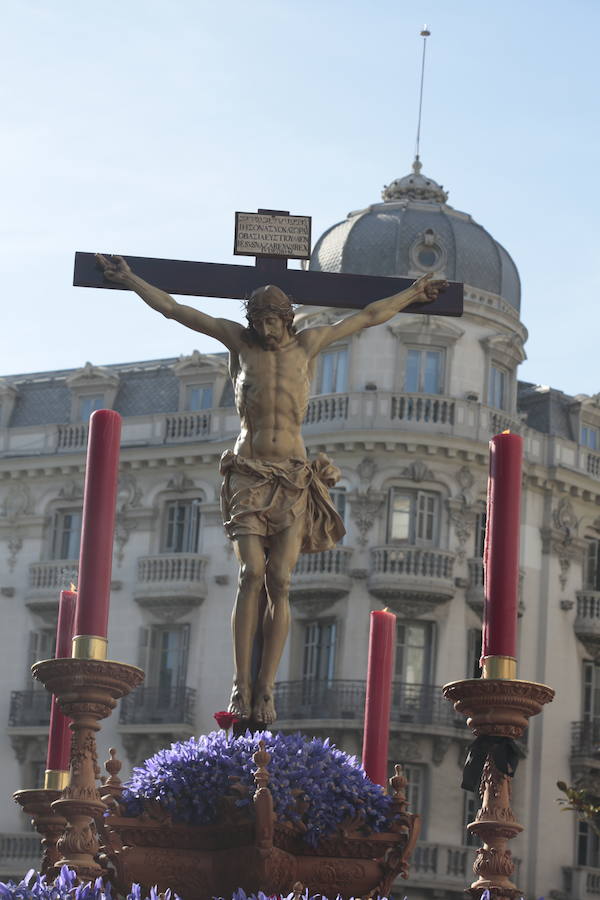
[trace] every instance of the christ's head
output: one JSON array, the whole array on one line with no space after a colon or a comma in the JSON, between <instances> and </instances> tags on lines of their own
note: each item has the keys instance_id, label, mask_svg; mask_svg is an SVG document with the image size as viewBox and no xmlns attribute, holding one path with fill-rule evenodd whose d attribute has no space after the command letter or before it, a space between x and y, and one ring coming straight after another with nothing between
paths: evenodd
<instances>
[{"instance_id":1,"label":"christ's head","mask_svg":"<svg viewBox=\"0 0 600 900\"><path fill-rule=\"evenodd\" d=\"M276 350L287 337L295 333L293 326L294 314L292 304L288 296L279 288L273 285L267 285L254 290L246 302L246 317L249 323L247 331L249 339L257 341L264 350Z\"/></svg>"}]
</instances>

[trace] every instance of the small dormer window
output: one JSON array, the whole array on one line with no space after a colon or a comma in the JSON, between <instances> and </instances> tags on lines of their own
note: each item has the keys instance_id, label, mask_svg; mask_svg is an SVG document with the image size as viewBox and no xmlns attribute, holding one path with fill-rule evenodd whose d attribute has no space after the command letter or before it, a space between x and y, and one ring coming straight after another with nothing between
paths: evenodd
<instances>
[{"instance_id":1,"label":"small dormer window","mask_svg":"<svg viewBox=\"0 0 600 900\"><path fill-rule=\"evenodd\" d=\"M78 399L78 420L81 422L87 422L94 411L104 408L104 394L98 393L99 394L80 395Z\"/></svg>"},{"instance_id":2,"label":"small dormer window","mask_svg":"<svg viewBox=\"0 0 600 900\"><path fill-rule=\"evenodd\" d=\"M187 384L185 392L185 402L186 410L191 411L197 411L209 409L213 408L213 387L209 384Z\"/></svg>"},{"instance_id":3,"label":"small dormer window","mask_svg":"<svg viewBox=\"0 0 600 900\"><path fill-rule=\"evenodd\" d=\"M589 449L595 451L600 448L600 434L598 429L588 425L581 425L580 434L580 444Z\"/></svg>"}]
</instances>

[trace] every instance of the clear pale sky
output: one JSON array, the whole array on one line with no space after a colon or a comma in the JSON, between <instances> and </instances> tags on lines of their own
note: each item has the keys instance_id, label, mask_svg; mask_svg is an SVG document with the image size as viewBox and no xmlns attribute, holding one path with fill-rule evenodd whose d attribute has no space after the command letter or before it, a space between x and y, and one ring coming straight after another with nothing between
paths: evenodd
<instances>
[{"instance_id":1,"label":"clear pale sky","mask_svg":"<svg viewBox=\"0 0 600 900\"><path fill-rule=\"evenodd\" d=\"M508 249L520 271L523 289L522 318L531 333L520 377L577 394L600 392L599 350L600 92L600 4L595 0L533 0L529 2L340 0L228 0L121 0L92 4L61 0L7 0L2 6L0 167L2 171L0 265L4 310L0 332L0 371L3 375L147 359L221 349L216 343L157 315L132 294L71 287L75 249L220 262L244 262L232 256L234 211L277 207L313 217L313 235L379 198L382 185L408 172L414 155L423 23L429 26L421 152L424 173L446 186L452 206L468 212ZM239 318L239 301L197 300L200 308Z\"/></svg>"}]
</instances>

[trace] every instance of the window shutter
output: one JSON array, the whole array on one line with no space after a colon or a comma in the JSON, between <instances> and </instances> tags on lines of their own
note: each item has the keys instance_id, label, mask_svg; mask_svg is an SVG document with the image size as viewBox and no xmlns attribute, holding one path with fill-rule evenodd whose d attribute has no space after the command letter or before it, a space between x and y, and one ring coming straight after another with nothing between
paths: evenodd
<instances>
[{"instance_id":1,"label":"window shutter","mask_svg":"<svg viewBox=\"0 0 600 900\"><path fill-rule=\"evenodd\" d=\"M137 662L138 667L146 671L146 675L148 676L147 668L148 664L149 633L150 629L142 625L139 629L138 641Z\"/></svg>"},{"instance_id":2,"label":"window shutter","mask_svg":"<svg viewBox=\"0 0 600 900\"><path fill-rule=\"evenodd\" d=\"M27 659L26 682L28 688L37 686L42 687L41 682L34 681L32 686L31 666L39 659L39 644L40 634L36 631L29 631L29 642Z\"/></svg>"},{"instance_id":3,"label":"window shutter","mask_svg":"<svg viewBox=\"0 0 600 900\"><path fill-rule=\"evenodd\" d=\"M189 645L190 625L185 623L180 630L180 645L179 662L177 676L177 686L186 686Z\"/></svg>"}]
</instances>

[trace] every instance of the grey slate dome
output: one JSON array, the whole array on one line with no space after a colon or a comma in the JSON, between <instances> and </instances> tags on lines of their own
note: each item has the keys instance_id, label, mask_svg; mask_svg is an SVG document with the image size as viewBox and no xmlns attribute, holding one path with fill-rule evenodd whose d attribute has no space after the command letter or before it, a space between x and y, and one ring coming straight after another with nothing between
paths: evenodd
<instances>
[{"instance_id":1,"label":"grey slate dome","mask_svg":"<svg viewBox=\"0 0 600 900\"><path fill-rule=\"evenodd\" d=\"M518 312L520 308L520 281L518 271L510 255L492 236L469 215L454 209L446 203L448 194L436 181L421 174L421 164L418 158L414 161L412 173L387 185L382 192L383 202L374 204L363 210L350 213L346 220L331 227L320 237L311 256L310 270L359 274L416 277L426 272L441 273L447 278L500 296Z\"/></svg>"}]
</instances>

